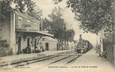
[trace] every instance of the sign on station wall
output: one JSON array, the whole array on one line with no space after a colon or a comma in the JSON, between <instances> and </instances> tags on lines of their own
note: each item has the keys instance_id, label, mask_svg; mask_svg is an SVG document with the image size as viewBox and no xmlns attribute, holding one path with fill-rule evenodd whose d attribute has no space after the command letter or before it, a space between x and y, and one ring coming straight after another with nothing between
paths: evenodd
<instances>
[{"instance_id":1,"label":"sign on station wall","mask_svg":"<svg viewBox=\"0 0 115 72\"><path fill-rule=\"evenodd\" d=\"M36 20L37 19L30 17L32 16L26 15L27 16L20 14L16 14L16 30L21 31L39 31L40 27L40 21Z\"/></svg>"}]
</instances>

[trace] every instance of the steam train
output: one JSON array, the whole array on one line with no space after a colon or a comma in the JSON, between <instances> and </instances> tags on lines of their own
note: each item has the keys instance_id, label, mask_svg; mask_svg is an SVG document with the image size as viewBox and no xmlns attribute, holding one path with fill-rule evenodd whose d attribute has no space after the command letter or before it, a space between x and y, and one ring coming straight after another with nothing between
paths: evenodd
<instances>
[{"instance_id":1,"label":"steam train","mask_svg":"<svg viewBox=\"0 0 115 72\"><path fill-rule=\"evenodd\" d=\"M75 48L75 51L78 53L85 53L91 49L92 48L93 48L92 44L87 40L80 40L77 44Z\"/></svg>"}]
</instances>

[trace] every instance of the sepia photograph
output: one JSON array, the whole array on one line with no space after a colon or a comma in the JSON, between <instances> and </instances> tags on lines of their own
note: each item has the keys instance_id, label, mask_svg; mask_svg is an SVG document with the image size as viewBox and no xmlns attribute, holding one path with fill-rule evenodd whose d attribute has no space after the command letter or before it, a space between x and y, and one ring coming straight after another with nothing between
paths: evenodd
<instances>
[{"instance_id":1,"label":"sepia photograph","mask_svg":"<svg viewBox=\"0 0 115 72\"><path fill-rule=\"evenodd\" d=\"M0 72L115 72L115 31L115 0L0 0Z\"/></svg>"}]
</instances>

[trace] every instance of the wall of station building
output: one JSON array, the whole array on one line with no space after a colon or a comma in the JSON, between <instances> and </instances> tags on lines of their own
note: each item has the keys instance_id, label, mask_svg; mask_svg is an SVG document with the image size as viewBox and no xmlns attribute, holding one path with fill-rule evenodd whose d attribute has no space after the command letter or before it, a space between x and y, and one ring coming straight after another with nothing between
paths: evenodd
<instances>
[{"instance_id":1,"label":"wall of station building","mask_svg":"<svg viewBox=\"0 0 115 72\"><path fill-rule=\"evenodd\" d=\"M28 53L32 53L36 47L37 48L38 48L37 44L38 46L38 40L39 38L34 36L27 33L19 32L20 33L16 33L16 53L18 54L26 52L23 50L27 50L25 49L30 48L30 52Z\"/></svg>"},{"instance_id":2,"label":"wall of station building","mask_svg":"<svg viewBox=\"0 0 115 72\"><path fill-rule=\"evenodd\" d=\"M41 38L40 41L41 45L42 45L44 50L49 51L57 51L57 46L58 42L57 39L52 38L47 36L45 36Z\"/></svg>"},{"instance_id":3,"label":"wall of station building","mask_svg":"<svg viewBox=\"0 0 115 72\"><path fill-rule=\"evenodd\" d=\"M56 51L57 49L57 40L47 36L37 35L34 33L30 34L32 33L25 33L19 32L21 33L17 33L16 36L16 52L17 54L24 53L37 53L47 51ZM29 47L31 51L29 52L25 52L28 47Z\"/></svg>"},{"instance_id":4,"label":"wall of station building","mask_svg":"<svg viewBox=\"0 0 115 72\"><path fill-rule=\"evenodd\" d=\"M11 26L10 28L10 20L3 20L5 21L0 21L0 56L3 56L12 54L12 49L10 47L10 32L11 34L10 30Z\"/></svg>"},{"instance_id":5,"label":"wall of station building","mask_svg":"<svg viewBox=\"0 0 115 72\"><path fill-rule=\"evenodd\" d=\"M23 31L29 31L27 32L31 31L29 32L34 31L39 31L40 29L40 23L41 25L40 21L32 17L27 14L24 14L18 11L19 12L15 12L16 16L15 15L16 22L15 20L16 26L16 30Z\"/></svg>"}]
</instances>

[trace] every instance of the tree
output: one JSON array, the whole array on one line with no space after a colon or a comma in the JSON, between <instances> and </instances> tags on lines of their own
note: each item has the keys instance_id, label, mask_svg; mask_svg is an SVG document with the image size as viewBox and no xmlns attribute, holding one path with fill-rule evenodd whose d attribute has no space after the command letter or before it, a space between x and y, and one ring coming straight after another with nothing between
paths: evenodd
<instances>
[{"instance_id":1,"label":"tree","mask_svg":"<svg viewBox=\"0 0 115 72\"><path fill-rule=\"evenodd\" d=\"M0 19L1 21L4 20L4 19L9 17L11 11L10 2L11 1L5 0L1 1L0 2Z\"/></svg>"},{"instance_id":2,"label":"tree","mask_svg":"<svg viewBox=\"0 0 115 72\"><path fill-rule=\"evenodd\" d=\"M64 20L62 17L60 10L60 8L55 8L51 15L48 16L50 17L52 21L50 23L51 28L49 32L49 33L54 34L54 37L58 39L58 50L61 49L63 50L64 48L64 41L66 28Z\"/></svg>"},{"instance_id":3,"label":"tree","mask_svg":"<svg viewBox=\"0 0 115 72\"><path fill-rule=\"evenodd\" d=\"M61 8L57 7L59 8L55 8L52 13L53 14L49 15L49 18L52 20L44 19L43 22L43 29L47 29L49 32L49 33L53 34L56 39L58 39L58 44L59 48L60 48L64 49L66 45L66 44L68 41L72 41L74 36L74 31L72 30L68 30L66 29L66 25L62 16L61 12Z\"/></svg>"},{"instance_id":4,"label":"tree","mask_svg":"<svg viewBox=\"0 0 115 72\"><path fill-rule=\"evenodd\" d=\"M31 0L16 0L18 4L19 10L22 12L26 12L31 16L39 20L40 20L42 13L42 12L39 8L35 9L36 6L35 2L34 2Z\"/></svg>"},{"instance_id":5,"label":"tree","mask_svg":"<svg viewBox=\"0 0 115 72\"><path fill-rule=\"evenodd\" d=\"M34 9L35 3L31 0L15 0L15 1L18 5L19 10L22 12L32 12Z\"/></svg>"},{"instance_id":6,"label":"tree","mask_svg":"<svg viewBox=\"0 0 115 72\"><path fill-rule=\"evenodd\" d=\"M63 0L53 0L55 4L57 4Z\"/></svg>"},{"instance_id":7,"label":"tree","mask_svg":"<svg viewBox=\"0 0 115 72\"><path fill-rule=\"evenodd\" d=\"M112 29L107 27L110 27L112 24L111 9L111 0L69 0L67 3L68 7L71 7L73 12L75 13L76 17L78 16L79 18L77 19L81 21L81 25L80 27L85 31L89 31L95 33L97 33L101 30L105 28L106 28L106 30Z\"/></svg>"},{"instance_id":8,"label":"tree","mask_svg":"<svg viewBox=\"0 0 115 72\"><path fill-rule=\"evenodd\" d=\"M4 0L0 2L1 3L0 8L1 10L0 10L0 14L3 19L4 17L6 18L9 17L10 13L14 10L16 11L16 10L19 10L20 12L22 12L22 13L27 13L29 15L37 19L40 19L40 16L41 16L41 10L40 9L35 10L35 7L36 5L35 5L35 2L32 1L32 0ZM6 16L6 17L5 16Z\"/></svg>"},{"instance_id":9,"label":"tree","mask_svg":"<svg viewBox=\"0 0 115 72\"><path fill-rule=\"evenodd\" d=\"M45 17L42 21L42 25L41 28L42 26L41 30L48 31L50 32L51 30L51 21L50 21L46 18Z\"/></svg>"},{"instance_id":10,"label":"tree","mask_svg":"<svg viewBox=\"0 0 115 72\"><path fill-rule=\"evenodd\" d=\"M74 36L75 34L74 30L70 29L71 30L67 30L66 33L65 39L66 38L65 40L69 41L73 41L74 40Z\"/></svg>"},{"instance_id":11,"label":"tree","mask_svg":"<svg viewBox=\"0 0 115 72\"><path fill-rule=\"evenodd\" d=\"M51 28L49 32L52 34L54 34L55 37L59 39L65 39L63 38L64 36L63 37L65 30L66 32L66 26L63 18L62 17L61 12L61 8L57 7L59 8L55 8L52 13L53 14L49 15L50 20L51 18L50 25Z\"/></svg>"}]
</instances>

